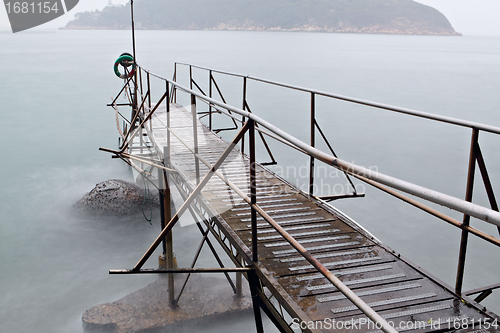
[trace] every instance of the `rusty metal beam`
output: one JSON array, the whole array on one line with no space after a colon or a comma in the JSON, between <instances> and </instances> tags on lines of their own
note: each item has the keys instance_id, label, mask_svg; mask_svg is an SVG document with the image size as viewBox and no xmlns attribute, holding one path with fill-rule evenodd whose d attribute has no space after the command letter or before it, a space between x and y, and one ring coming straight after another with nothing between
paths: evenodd
<instances>
[{"instance_id":1,"label":"rusty metal beam","mask_svg":"<svg viewBox=\"0 0 500 333\"><path fill-rule=\"evenodd\" d=\"M477 163L480 170L483 181L492 210L497 211L499 211L498 205L494 194L492 185L488 174L483 156L478 142L477 144ZM500 235L500 226L496 226L499 233Z\"/></svg>"},{"instance_id":2,"label":"rusty metal beam","mask_svg":"<svg viewBox=\"0 0 500 333\"><path fill-rule=\"evenodd\" d=\"M106 148L100 147L99 150L102 151L112 153L121 158L121 157L126 158L133 160L161 169L170 172L177 172L176 170L164 167L164 166L154 163L150 160L140 158L136 157L133 155L114 150Z\"/></svg>"},{"instance_id":3,"label":"rusty metal beam","mask_svg":"<svg viewBox=\"0 0 500 333\"><path fill-rule=\"evenodd\" d=\"M323 132L317 121L315 119L315 125L323 140L327 146L334 157L336 158L338 157L333 149L333 148L330 143L326 136ZM349 175L349 174L344 171L343 173L351 186L353 190L353 194L357 194L357 192L356 188Z\"/></svg>"},{"instance_id":4,"label":"rusty metal beam","mask_svg":"<svg viewBox=\"0 0 500 333\"><path fill-rule=\"evenodd\" d=\"M131 269L121 269L109 270L109 274L159 274L182 273L230 273L239 272L237 273L253 271L253 268L247 267L241 268L188 268L166 269L141 269L137 270Z\"/></svg>"},{"instance_id":5,"label":"rusty metal beam","mask_svg":"<svg viewBox=\"0 0 500 333\"><path fill-rule=\"evenodd\" d=\"M315 111L316 110L315 103L315 94L311 92L310 119L310 145L311 147L315 147L315 132L316 128ZM312 196L314 195L314 169L315 171L314 164L314 156L310 156L309 171L309 195Z\"/></svg>"},{"instance_id":6,"label":"rusty metal beam","mask_svg":"<svg viewBox=\"0 0 500 333\"><path fill-rule=\"evenodd\" d=\"M166 225L160 234L133 269L136 271L140 270L145 263L160 244L162 240L178 221L180 216L185 212L187 208L200 193L204 186L206 185L213 175L238 143L249 128L249 124L246 123L229 145L214 165L200 183L196 187L187 199L179 209L178 211Z\"/></svg>"},{"instance_id":7,"label":"rusty metal beam","mask_svg":"<svg viewBox=\"0 0 500 333\"><path fill-rule=\"evenodd\" d=\"M259 132L258 133L265 148L270 158L271 158L271 162L266 162L260 164L264 165L276 165L277 163L266 140L265 141L264 133L265 132L260 129L259 128L257 122L255 125L255 130ZM251 113L252 112L249 106L247 101L245 99L244 105L246 106L242 109L246 110Z\"/></svg>"},{"instance_id":8,"label":"rusty metal beam","mask_svg":"<svg viewBox=\"0 0 500 333\"><path fill-rule=\"evenodd\" d=\"M421 203L404 195L393 190L368 179L360 176L354 176L357 178L393 196L438 218L448 223L461 229L464 229L473 234L487 241L496 246L500 246L500 240L492 236L472 227L463 225L462 223L444 214Z\"/></svg>"},{"instance_id":9,"label":"rusty metal beam","mask_svg":"<svg viewBox=\"0 0 500 333\"><path fill-rule=\"evenodd\" d=\"M278 82L251 76L212 69L200 66L180 62L176 62L175 65L183 65L205 70L210 70L213 72L238 77L245 77L248 79L260 82L290 89L318 95L353 103L394 112L400 113L432 120L470 128L475 128L479 130L493 133L500 134L500 127L492 126L475 122L468 121L456 118L443 116L411 109L398 107L386 104L378 103L351 97L340 95L318 90Z\"/></svg>"},{"instance_id":10,"label":"rusty metal beam","mask_svg":"<svg viewBox=\"0 0 500 333\"><path fill-rule=\"evenodd\" d=\"M475 170L477 155L477 147L479 132L477 129L473 129L471 140L467 184L466 192L466 196L465 200L468 202L472 201L474 182ZM465 266L466 254L467 250L468 238L468 232L465 228L462 231L460 248L459 257L456 280L455 291L458 295L461 295L462 289ZM464 214L463 223L464 226L469 226L470 220L470 214Z\"/></svg>"},{"instance_id":11,"label":"rusty metal beam","mask_svg":"<svg viewBox=\"0 0 500 333\"><path fill-rule=\"evenodd\" d=\"M158 169L158 183L160 196L161 226L161 230L164 229L166 222L170 220L172 216L171 205L171 193L168 174L164 170ZM166 269L174 269L174 259L172 229L166 235L162 241L162 252L166 260ZM168 281L168 298L170 306L175 307L175 298L174 275L169 273L167 277Z\"/></svg>"},{"instance_id":12,"label":"rusty metal beam","mask_svg":"<svg viewBox=\"0 0 500 333\"><path fill-rule=\"evenodd\" d=\"M124 141L122 147L120 147L120 151L123 153L128 146L130 142L129 141L133 139L139 129L141 129L144 122L142 122L140 126L134 127L135 125L136 120L139 119L140 111L143 107L146 100L147 99L143 99L141 103L141 106L137 109L135 109L134 116L132 117L131 124L129 131L126 133ZM149 90L146 94L147 97L149 94Z\"/></svg>"},{"instance_id":13,"label":"rusty metal beam","mask_svg":"<svg viewBox=\"0 0 500 333\"><path fill-rule=\"evenodd\" d=\"M116 100L120 97L122 93L129 84L133 77L130 77L126 82L120 91L117 95L113 100L110 105L108 103L108 106L110 106L114 104L115 104Z\"/></svg>"},{"instance_id":14,"label":"rusty metal beam","mask_svg":"<svg viewBox=\"0 0 500 333\"><path fill-rule=\"evenodd\" d=\"M492 290L499 289L500 287L500 283L496 283L498 284L494 284L487 286L479 288L478 288L464 292L462 293L465 294L466 296L470 296L472 295L481 293L488 290Z\"/></svg>"},{"instance_id":15,"label":"rusty metal beam","mask_svg":"<svg viewBox=\"0 0 500 333\"><path fill-rule=\"evenodd\" d=\"M258 262L258 248L257 225L257 213L253 206L256 204L257 195L256 170L255 141L255 125L254 121L250 119L248 122L250 127L249 126L249 130L250 168L250 192L251 214L252 243L252 256L253 262Z\"/></svg>"},{"instance_id":16,"label":"rusty metal beam","mask_svg":"<svg viewBox=\"0 0 500 333\"><path fill-rule=\"evenodd\" d=\"M260 284L256 274L255 275L255 271L249 271L247 275L249 283L252 300L253 307L257 333L264 333L264 331L261 312L260 311L261 305L261 301L259 295Z\"/></svg>"},{"instance_id":17,"label":"rusty metal beam","mask_svg":"<svg viewBox=\"0 0 500 333\"><path fill-rule=\"evenodd\" d=\"M218 101L202 95L183 86L175 82L170 82L180 89L194 95L201 99L219 106L245 117L252 119L259 124L291 144L303 150L309 155L311 155L327 164L352 175L357 174L402 191L432 202L475 217L481 220L500 226L500 213L473 203L468 202L443 193L410 183L366 168L341 160L319 150L305 143L280 129L254 114L222 103Z\"/></svg>"},{"instance_id":18,"label":"rusty metal beam","mask_svg":"<svg viewBox=\"0 0 500 333\"><path fill-rule=\"evenodd\" d=\"M213 77L212 76L212 71L209 71L209 97L212 98L213 96L213 91L212 86L213 88L212 81ZM210 103L209 105L209 110L208 108L209 116L209 128L211 131L213 127L212 126L212 107Z\"/></svg>"},{"instance_id":19,"label":"rusty metal beam","mask_svg":"<svg viewBox=\"0 0 500 333\"><path fill-rule=\"evenodd\" d=\"M198 133L197 129L198 125L197 122L197 118L196 97L193 95L191 95L191 110L192 118L193 126L192 124L193 134L193 140L195 156L195 166L196 184L198 184L200 180L200 174L199 161L197 156L199 148L198 145Z\"/></svg>"},{"instance_id":20,"label":"rusty metal beam","mask_svg":"<svg viewBox=\"0 0 500 333\"><path fill-rule=\"evenodd\" d=\"M386 333L398 333L392 326L350 289L336 276L331 272L318 260L296 240L285 230L257 204L252 205L267 222L282 236L315 268L344 295L360 310L375 323Z\"/></svg>"},{"instance_id":21,"label":"rusty metal beam","mask_svg":"<svg viewBox=\"0 0 500 333\"><path fill-rule=\"evenodd\" d=\"M277 223L260 207L256 203L252 203L252 199L245 194L236 186L221 174L216 172L217 176L223 180L229 186L243 199L250 204L251 209L259 213L264 219L270 223L273 228L277 231L308 261L317 269L348 298L366 315L375 322L381 324L383 332L392 333L398 332L382 318L353 292L315 258L298 242L290 235ZM257 252L252 251L252 258L254 262L258 262ZM209 167L211 166L203 159L199 159ZM257 245L257 241L252 241L252 247ZM251 119L249 119L245 126L250 126ZM254 139L249 142L252 143ZM251 234L257 234L256 232Z\"/></svg>"},{"instance_id":22,"label":"rusty metal beam","mask_svg":"<svg viewBox=\"0 0 500 333\"><path fill-rule=\"evenodd\" d=\"M201 241L196 252L190 267L190 269L193 269L195 265L200 254L204 244L208 237L209 228L208 227L206 231L201 230L203 236ZM179 301L188 282L191 275L191 271L186 278L175 301L177 305ZM199 222L196 223L199 225ZM224 273L227 274L227 272Z\"/></svg>"},{"instance_id":23,"label":"rusty metal beam","mask_svg":"<svg viewBox=\"0 0 500 333\"><path fill-rule=\"evenodd\" d=\"M352 198L365 197L365 194L363 193L346 193L348 194L331 195L323 196L319 196L318 198L327 202L336 200L348 198Z\"/></svg>"}]
</instances>

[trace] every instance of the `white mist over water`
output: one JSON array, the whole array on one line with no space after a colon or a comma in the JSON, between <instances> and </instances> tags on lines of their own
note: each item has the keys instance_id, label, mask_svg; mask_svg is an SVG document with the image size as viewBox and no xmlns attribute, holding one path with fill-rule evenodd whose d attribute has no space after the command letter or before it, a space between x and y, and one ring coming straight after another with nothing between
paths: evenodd
<instances>
[{"instance_id":1,"label":"white mist over water","mask_svg":"<svg viewBox=\"0 0 500 333\"><path fill-rule=\"evenodd\" d=\"M159 222L157 215L152 228L140 215L121 219L102 219L80 216L71 209L72 204L99 182L113 178L131 180L131 173L124 164L97 150L101 146L115 149L117 142L114 111L104 105L121 89L122 82L113 75L112 66L119 54L131 51L130 33L126 31L59 31L0 35L2 141L0 147L3 165L0 180L0 319L3 330L11 332L82 332L81 315L91 306L116 300L154 280L154 276L109 276L108 270L133 266L158 234ZM436 113L499 126L500 39L492 37L449 37L284 33L183 31L137 31L138 63L157 73L171 78L174 61L190 62L205 66ZM318 120L340 158L367 166L376 166L379 171L459 197L464 197L470 134L470 130L317 98ZM366 186L367 198L338 201L335 205L359 222L385 243L448 283L454 284L460 234L453 228ZM253 112L305 141L309 138L309 95L292 93L250 82L248 102ZM464 289L470 289L498 282L498 249L471 237ZM188 266L200 237L195 226L175 229L176 236L184 240L174 243L179 266ZM494 188L500 188L498 137L481 133L480 142ZM254 331L253 317L246 315L218 328L197 327L191 331ZM241 106L241 82L216 77L228 101L235 106ZM279 165L306 166L307 160L271 142ZM500 295L496 292L483 304L500 313ZM476 180L475 202L488 205L478 176ZM473 225L497 236L496 229L473 220ZM206 254L198 266L210 267L215 265ZM200 82L206 82L206 74L194 72ZM300 187L307 181L301 178L297 183ZM267 161L266 154L261 154L259 160Z\"/></svg>"}]
</instances>

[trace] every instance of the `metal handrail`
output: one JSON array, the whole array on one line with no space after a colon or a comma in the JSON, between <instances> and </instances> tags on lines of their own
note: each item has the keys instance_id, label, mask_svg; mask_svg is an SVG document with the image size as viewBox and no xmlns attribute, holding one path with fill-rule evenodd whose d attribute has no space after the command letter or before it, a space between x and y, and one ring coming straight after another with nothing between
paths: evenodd
<instances>
[{"instance_id":1,"label":"metal handrail","mask_svg":"<svg viewBox=\"0 0 500 333\"><path fill-rule=\"evenodd\" d=\"M162 78L177 88L207 102L224 108L254 121L288 142L304 151L309 155L323 162L347 173L364 177L379 183L415 196L420 198L449 208L474 217L500 227L500 213L476 204L433 190L393 177L339 159L305 143L275 126L258 116L254 114L218 101L188 88L174 81L167 78ZM461 125L469 127L475 124L481 125L481 129L487 131L488 126L475 123L465 122ZM489 132L500 134L500 128L492 127ZM150 73L150 71L141 67L145 71ZM458 121L453 122L458 125ZM161 78L160 76L155 75L156 77ZM437 120L438 117L433 117Z\"/></svg>"},{"instance_id":2,"label":"metal handrail","mask_svg":"<svg viewBox=\"0 0 500 333\"><path fill-rule=\"evenodd\" d=\"M257 212L269 223L310 263L317 269L367 316L381 327L384 332L391 333L398 333L395 329L331 272L293 237L286 231L256 203L256 196L255 187L252 185L250 197L243 192L223 175L218 170L220 166L248 130L254 140L250 140L251 146L254 141L255 121L249 119L244 125L231 143L213 165L207 162L203 157L198 154L196 147L192 149L184 142L169 128L169 132L175 136L194 154L196 158L204 163L210 170L203 179L198 181L197 175L197 186L185 201L174 216L166 225L158 237L132 270L118 270L112 271L113 274L140 272L142 267L162 241L165 236L172 228L214 174L216 175L235 191L240 197L250 204L252 211L252 253L254 262L258 262L257 247L257 235L256 214ZM251 168L250 175L251 179L250 183L255 185L255 145L251 150Z\"/></svg>"},{"instance_id":3,"label":"metal handrail","mask_svg":"<svg viewBox=\"0 0 500 333\"><path fill-rule=\"evenodd\" d=\"M172 84L174 91L178 89L190 95L192 105L193 123L195 127L196 97L213 107L218 107L239 115L248 120L232 143L233 147L242 138L247 130L250 134L250 159L255 160L254 132L257 123L274 134L276 139L306 154L372 185L381 184L447 207L482 220L500 227L500 213L476 204L392 177L342 160L305 143L252 113L226 104L180 84L173 80L153 74L148 70L138 66L139 70L147 72L148 88L149 93L149 77L152 76L165 81L168 91L168 84ZM130 272L139 272L142 266L162 240L165 234L169 232L189 203L193 200L193 196L200 191L214 173L225 181L233 190L249 204L252 210L252 224L254 229L254 214L257 212L281 234L308 261L315 267L365 314L377 323L381 323L385 332L396 332L392 327L338 279L333 275L297 241L277 224L255 201L255 190L254 186L250 198L226 179L222 178L217 169L230 151L229 147L214 165L207 165L211 169L202 181L197 173L197 184L196 188L176 214L165 227L160 235L137 264ZM476 134L476 141L479 130L500 134L500 128L462 120L430 114L354 99L313 90L250 77L240 76L247 78L282 86L311 93L313 99L316 94L389 110L472 128ZM444 219L448 222L459 227L464 231L472 232L486 240L485 235L478 233L466 223ZM166 92L154 108L141 123L139 128L147 121L169 93ZM257 261L256 236L256 230L254 230L252 244L253 261ZM196 144L194 154L198 160L208 164L198 154ZM440 218L439 213L428 209L419 207ZM405 201L412 200L401 196L394 195ZM211 70L215 72L231 75L231 73ZM494 244L497 239L489 239ZM195 143L196 143L196 132L194 126ZM191 86L193 81L190 70Z\"/></svg>"},{"instance_id":4,"label":"metal handrail","mask_svg":"<svg viewBox=\"0 0 500 333\"><path fill-rule=\"evenodd\" d=\"M199 159L209 167L209 171L201 180L197 172L197 184L195 188L187 198L177 212L163 228L161 233L132 270L113 271L116 274L140 273L142 267L179 219L179 218L208 182L214 173L224 181L242 198L250 204L252 216L252 262L258 262L257 243L257 230L256 217L257 211L280 234L311 264L317 269L350 300L369 318L379 326L385 333L398 333L395 329L375 311L350 289L337 277L312 255L293 237L286 231L256 203L256 188L252 184L250 198L221 174L218 169L239 141L242 139L246 132L249 132L250 138L250 183L255 185L255 132L256 122L251 119L248 119L231 143L224 151L216 162L212 165L207 162L198 154L196 142L197 142L197 134L194 130L194 149L190 149L186 143L183 144L195 155L196 159L197 171ZM198 96L191 93L191 112L193 116L193 129L196 129L196 97ZM169 133L176 134L168 128ZM174 84L178 89L185 90Z\"/></svg>"},{"instance_id":5,"label":"metal handrail","mask_svg":"<svg viewBox=\"0 0 500 333\"><path fill-rule=\"evenodd\" d=\"M387 104L374 102L370 101L332 93L279 82L246 75L222 71L189 64L180 62L176 62L176 64L188 66L221 74L243 78L282 87L304 92L311 93L322 96L371 107L395 112L423 118L451 124L464 127L472 128L496 134L500 134L500 127L493 126L476 122L469 121L457 118L439 115L407 108L403 108Z\"/></svg>"}]
</instances>

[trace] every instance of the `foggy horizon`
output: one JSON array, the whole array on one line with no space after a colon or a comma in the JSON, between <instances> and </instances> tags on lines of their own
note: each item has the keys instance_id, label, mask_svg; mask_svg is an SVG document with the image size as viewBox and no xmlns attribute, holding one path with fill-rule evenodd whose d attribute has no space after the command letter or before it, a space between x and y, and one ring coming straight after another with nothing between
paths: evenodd
<instances>
[{"instance_id":1,"label":"foggy horizon","mask_svg":"<svg viewBox=\"0 0 500 333\"><path fill-rule=\"evenodd\" d=\"M493 0L479 0L474 2L467 0L417 0L416 2L435 8L445 15L455 30L465 36L471 35L500 36L500 22L496 16L500 11L500 3ZM35 28L37 30L49 30L58 29L65 26L68 22L74 19L75 14L82 12L102 9L108 5L108 0L82 0L78 4L71 12L52 21ZM5 6L1 6L0 13L0 30L5 31L10 30L10 26L6 11ZM125 4L129 0L112 0L112 4Z\"/></svg>"}]
</instances>

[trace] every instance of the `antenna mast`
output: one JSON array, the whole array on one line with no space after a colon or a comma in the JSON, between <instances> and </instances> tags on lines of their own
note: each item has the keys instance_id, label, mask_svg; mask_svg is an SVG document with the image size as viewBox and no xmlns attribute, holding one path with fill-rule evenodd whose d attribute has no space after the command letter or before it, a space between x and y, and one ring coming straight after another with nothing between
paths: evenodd
<instances>
[{"instance_id":1,"label":"antenna mast","mask_svg":"<svg viewBox=\"0 0 500 333\"><path fill-rule=\"evenodd\" d=\"M132 36L133 52L134 62L136 58L135 41L135 32L134 19L134 15L133 6L134 0L131 0L131 18Z\"/></svg>"},{"instance_id":2,"label":"antenna mast","mask_svg":"<svg viewBox=\"0 0 500 333\"><path fill-rule=\"evenodd\" d=\"M135 30L134 21L133 8L133 4L134 0L130 0L131 6L131 20L132 36L133 56L133 60L136 67L137 68L136 56L135 39ZM137 96L138 92L137 77L137 73L139 69L137 69L134 75L134 95L132 103L133 104L132 109L133 107L133 115L131 116L135 116L136 112L138 112L138 101ZM132 127L135 124L131 124Z\"/></svg>"}]
</instances>

